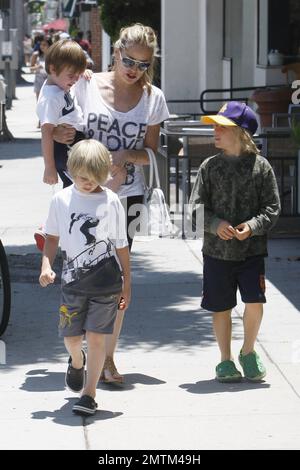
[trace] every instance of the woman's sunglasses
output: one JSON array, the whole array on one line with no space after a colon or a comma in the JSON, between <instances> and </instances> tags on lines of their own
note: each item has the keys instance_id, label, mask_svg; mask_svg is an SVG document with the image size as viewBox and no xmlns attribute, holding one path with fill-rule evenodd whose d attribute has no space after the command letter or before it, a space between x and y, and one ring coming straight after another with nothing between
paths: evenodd
<instances>
[{"instance_id":1,"label":"woman's sunglasses","mask_svg":"<svg viewBox=\"0 0 300 470\"><path fill-rule=\"evenodd\" d=\"M150 67L151 63L149 62L144 62L132 59L126 56L122 56L121 51L119 51L122 64L127 68L131 68L135 66L141 71L145 71Z\"/></svg>"}]
</instances>

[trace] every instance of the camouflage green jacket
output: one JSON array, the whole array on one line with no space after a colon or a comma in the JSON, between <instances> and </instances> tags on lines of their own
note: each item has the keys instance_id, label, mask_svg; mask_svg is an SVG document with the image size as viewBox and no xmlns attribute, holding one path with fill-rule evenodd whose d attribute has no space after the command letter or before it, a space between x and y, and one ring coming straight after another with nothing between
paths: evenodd
<instances>
[{"instance_id":1,"label":"camouflage green jacket","mask_svg":"<svg viewBox=\"0 0 300 470\"><path fill-rule=\"evenodd\" d=\"M280 200L275 175L269 162L263 156L252 154L244 154L238 157L224 155L220 153L205 160L201 165L193 189L190 202L196 207L200 204L204 204L204 234L203 253L213 257L225 260L243 260L249 256L260 255L267 256L267 232L277 221L280 211ZM227 220L234 227L243 222L248 223L253 234L248 239L241 241L235 238L231 240L224 241L216 235L217 227L222 220Z\"/></svg>"}]
</instances>

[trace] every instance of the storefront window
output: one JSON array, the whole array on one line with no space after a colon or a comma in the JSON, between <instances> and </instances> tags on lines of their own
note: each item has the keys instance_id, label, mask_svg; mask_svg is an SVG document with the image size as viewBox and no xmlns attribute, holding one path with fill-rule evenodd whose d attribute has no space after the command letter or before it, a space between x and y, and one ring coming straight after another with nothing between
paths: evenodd
<instances>
[{"instance_id":1,"label":"storefront window","mask_svg":"<svg viewBox=\"0 0 300 470\"><path fill-rule=\"evenodd\" d=\"M284 63L294 62L300 60L300 4L299 0L258 0L257 6L258 18L258 64L263 65L268 65L268 53L275 50L284 55Z\"/></svg>"}]
</instances>

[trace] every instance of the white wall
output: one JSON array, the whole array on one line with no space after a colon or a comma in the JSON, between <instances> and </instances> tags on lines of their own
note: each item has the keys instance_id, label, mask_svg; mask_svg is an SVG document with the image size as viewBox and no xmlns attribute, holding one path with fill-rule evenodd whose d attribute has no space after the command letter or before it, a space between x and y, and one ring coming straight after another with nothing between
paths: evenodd
<instances>
[{"instance_id":1,"label":"white wall","mask_svg":"<svg viewBox=\"0 0 300 470\"><path fill-rule=\"evenodd\" d=\"M162 0L162 36L161 40L162 46L162 87L167 99L194 99L199 100L201 91L208 88L222 88L222 42L223 38L222 15L222 2L218 0ZM200 113L199 103L182 105L169 104L171 112L189 112Z\"/></svg>"},{"instance_id":2,"label":"white wall","mask_svg":"<svg viewBox=\"0 0 300 470\"><path fill-rule=\"evenodd\" d=\"M199 27L198 22L199 0L161 0L162 12L161 51L162 57L161 64L162 76L161 85L167 99L199 99ZM169 105L171 112L188 112L193 106L175 105ZM193 107L197 113L200 107L197 105Z\"/></svg>"},{"instance_id":3,"label":"white wall","mask_svg":"<svg viewBox=\"0 0 300 470\"><path fill-rule=\"evenodd\" d=\"M210 88L222 88L228 84L228 73L223 71L223 21L222 0L161 0L162 13L162 87L167 99L199 99L201 91ZM280 72L279 68L262 67L257 65L257 0L226 0L228 11L227 22L228 28L226 40L226 56L232 58L233 66L232 83L233 87L242 87L282 83L285 77ZM170 104L170 111L178 113L189 112L200 113L200 108L199 104L174 105ZM264 51L267 35L267 12L265 6L266 0L262 0L263 12L263 20L261 24L261 33L262 48ZM235 95L242 97L252 95L252 90ZM207 109L218 109L220 102L210 106L206 105Z\"/></svg>"},{"instance_id":4,"label":"white wall","mask_svg":"<svg viewBox=\"0 0 300 470\"><path fill-rule=\"evenodd\" d=\"M208 29L207 20L207 9L206 0L199 0L199 9L198 14L199 16L198 20L199 36L198 59L199 57L198 68L198 74L199 78L198 85L198 97L200 97L201 91L207 88L207 43L207 27Z\"/></svg>"},{"instance_id":5,"label":"white wall","mask_svg":"<svg viewBox=\"0 0 300 470\"><path fill-rule=\"evenodd\" d=\"M254 78L257 61L257 0L243 0L242 21L242 42L240 64L240 86L254 86Z\"/></svg>"},{"instance_id":6,"label":"white wall","mask_svg":"<svg viewBox=\"0 0 300 470\"><path fill-rule=\"evenodd\" d=\"M223 65L222 61L223 55L223 13L222 4L224 3L219 0L200 0L201 3L206 3L206 18L201 15L201 21L200 28L204 28L204 21L206 24L206 41L203 37L203 43L205 40L206 48L206 67L205 74L201 82L201 91L205 89L214 88L219 89L223 87ZM222 103L217 102L210 105L206 104L204 109L211 110L216 110L220 108ZM206 96L209 98L221 98L221 94L216 94L213 96Z\"/></svg>"},{"instance_id":7,"label":"white wall","mask_svg":"<svg viewBox=\"0 0 300 470\"><path fill-rule=\"evenodd\" d=\"M111 42L110 37L102 28L102 71L107 71L109 66L110 66L112 61L111 56Z\"/></svg>"},{"instance_id":8,"label":"white wall","mask_svg":"<svg viewBox=\"0 0 300 470\"><path fill-rule=\"evenodd\" d=\"M286 74L283 74L281 71L282 66L256 66L255 71L254 80L255 86L274 85L282 85L287 84L286 78Z\"/></svg>"},{"instance_id":9,"label":"white wall","mask_svg":"<svg viewBox=\"0 0 300 470\"><path fill-rule=\"evenodd\" d=\"M243 0L227 0L226 5L226 23L225 28L226 38L225 51L226 57L232 58L232 70L233 68L232 81L233 87L241 86L241 70L242 48L242 37L243 33L242 30L243 26L242 21L243 4ZM253 0L247 0L251 2Z\"/></svg>"}]
</instances>

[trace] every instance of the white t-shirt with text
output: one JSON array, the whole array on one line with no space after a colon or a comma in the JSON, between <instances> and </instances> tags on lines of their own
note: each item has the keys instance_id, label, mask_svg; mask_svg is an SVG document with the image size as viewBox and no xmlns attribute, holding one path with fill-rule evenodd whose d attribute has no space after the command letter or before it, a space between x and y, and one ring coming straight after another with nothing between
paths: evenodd
<instances>
[{"instance_id":1,"label":"white t-shirt with text","mask_svg":"<svg viewBox=\"0 0 300 470\"><path fill-rule=\"evenodd\" d=\"M148 126L159 124L169 117L169 113L163 92L158 88L152 85L150 95L145 87L142 97L135 107L127 112L121 112L116 110L105 102L100 93L95 76L89 82L84 79L80 79L75 86L75 91L78 102L83 112L84 120L85 124L84 131L87 138L92 138L101 142L111 151L116 151L126 149L134 149L139 150L144 147L144 140ZM144 194L144 179L142 171L142 166L131 163L126 163L127 177L125 183L121 187L118 193L120 198Z\"/></svg>"}]
</instances>

